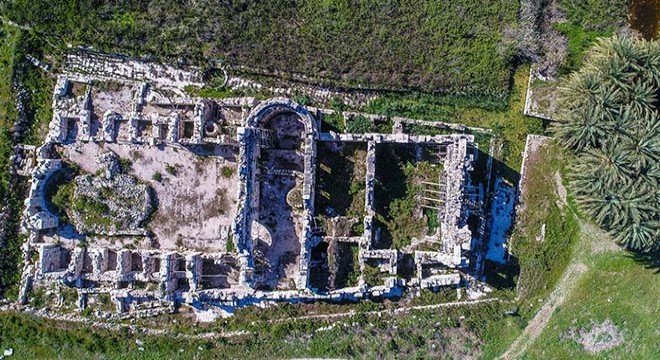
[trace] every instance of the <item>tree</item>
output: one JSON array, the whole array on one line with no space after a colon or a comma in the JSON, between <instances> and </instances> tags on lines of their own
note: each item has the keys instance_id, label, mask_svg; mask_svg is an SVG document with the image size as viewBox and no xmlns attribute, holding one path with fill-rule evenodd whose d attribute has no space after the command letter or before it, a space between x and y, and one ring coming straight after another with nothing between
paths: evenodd
<instances>
[{"instance_id":1,"label":"tree","mask_svg":"<svg viewBox=\"0 0 660 360\"><path fill-rule=\"evenodd\" d=\"M658 97L660 93L660 43L636 38L615 36L607 39L600 39L596 45L590 49L580 70L570 76L560 90L560 99L562 106L559 122L554 125L554 132L560 143L576 154L571 185L578 206L600 226L611 233L615 240L627 249L644 252L660 251L660 105Z\"/></svg>"}]
</instances>

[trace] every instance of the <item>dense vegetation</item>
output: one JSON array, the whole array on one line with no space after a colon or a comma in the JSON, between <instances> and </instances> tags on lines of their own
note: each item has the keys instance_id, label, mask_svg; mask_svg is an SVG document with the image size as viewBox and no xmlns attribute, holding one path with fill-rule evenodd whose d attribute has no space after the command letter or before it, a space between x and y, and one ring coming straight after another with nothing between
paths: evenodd
<instances>
[{"instance_id":1,"label":"dense vegetation","mask_svg":"<svg viewBox=\"0 0 660 360\"><path fill-rule=\"evenodd\" d=\"M192 319L177 317L170 320L168 326L172 326L173 321L182 325L175 325L177 333L226 331L228 327L247 330L250 334L229 338L190 339L130 333L126 327L124 331L111 331L73 323L36 318L25 314L8 313L0 315L0 341L4 347L13 347L16 359L55 358L93 358L152 359L175 358L179 359L218 358L260 359L269 358L441 358L448 353L462 354L466 357L476 357L487 342L497 342L505 336L496 326L503 320L508 304L497 302L450 308L414 311L402 314L366 315L365 311L381 308L376 303L367 302L353 309L356 315L343 318L299 320L287 320L310 307L303 305L287 305L274 309L250 309L250 313L258 316L229 319L230 325L221 320L210 326L206 324L192 324ZM270 324L266 321L275 318L284 318L282 322ZM323 308L343 309L338 306L327 305Z\"/></svg>"},{"instance_id":2,"label":"dense vegetation","mask_svg":"<svg viewBox=\"0 0 660 360\"><path fill-rule=\"evenodd\" d=\"M483 1L466 0L441 2L427 0L419 2L393 1L288 1L187 1L147 0L136 1L10 0L1 8L7 17L20 24L30 26L36 33L49 39L52 45L63 48L67 43L91 46L101 50L127 52L137 56L149 55L202 63L219 58L228 64L286 77L301 75L315 82L354 88L408 89L479 94L501 98L506 95L512 71L512 52L502 40L504 27L515 26L519 2L511 0Z\"/></svg>"},{"instance_id":3,"label":"dense vegetation","mask_svg":"<svg viewBox=\"0 0 660 360\"><path fill-rule=\"evenodd\" d=\"M658 97L660 89L660 43L621 37L614 37L602 40L590 50L582 69L570 77L562 90L562 105L561 120L555 128L557 136L566 147L576 153L578 157L574 167L575 175L571 185L578 204L582 210L626 248L643 251L657 251L660 247L660 105Z\"/></svg>"},{"instance_id":4,"label":"dense vegetation","mask_svg":"<svg viewBox=\"0 0 660 360\"><path fill-rule=\"evenodd\" d=\"M317 182L316 208L319 214L333 216L364 217L365 188L364 179L366 170L364 165L366 157L366 149L364 145L326 143L320 142L318 146L318 152L323 155L318 157Z\"/></svg>"},{"instance_id":5,"label":"dense vegetation","mask_svg":"<svg viewBox=\"0 0 660 360\"><path fill-rule=\"evenodd\" d=\"M35 144L40 136L41 127L50 117L50 93L52 89L52 82L43 75L27 58L27 54L40 55L39 51L33 50L40 47L40 41L26 33L13 27L2 25L0 29L0 213L7 216L0 215L0 295L15 295L15 287L9 293L5 291L17 282L19 275L20 244L22 240L17 231L25 183L16 179L10 172L9 166L14 144L19 142ZM6 237L2 238L3 230Z\"/></svg>"},{"instance_id":6,"label":"dense vegetation","mask_svg":"<svg viewBox=\"0 0 660 360\"><path fill-rule=\"evenodd\" d=\"M624 25L627 17L627 11L629 0L586 0L581 1L567 0L559 0L558 7L566 16L566 21L560 22L553 25L568 39L568 56L566 61L562 68L563 72L567 73L578 70L581 64L585 51L595 42L598 37L605 37L610 36L617 30Z\"/></svg>"},{"instance_id":7,"label":"dense vegetation","mask_svg":"<svg viewBox=\"0 0 660 360\"><path fill-rule=\"evenodd\" d=\"M13 87L15 52L19 38L19 33L5 27L0 27L0 200L2 204L0 208L0 295L4 294L5 290L17 280L18 274L16 261L20 253L19 249L20 243L14 229L18 220L17 211L20 201L16 196L11 195L12 182L9 170L9 159L12 153L13 138L11 132L13 121L17 116L15 95ZM1 216L4 212L8 217Z\"/></svg>"},{"instance_id":8,"label":"dense vegetation","mask_svg":"<svg viewBox=\"0 0 660 360\"><path fill-rule=\"evenodd\" d=\"M375 227L381 231L381 238L378 247L401 249L411 244L412 237L420 238L429 233L429 225L436 224L429 220L429 215L437 216L437 212L432 214L420 207L420 194L423 188L422 181L435 183L439 181L442 170L442 164L432 164L428 161L416 161L414 149L403 145L380 144L376 148L377 157L376 166L375 201L376 206Z\"/></svg>"}]
</instances>

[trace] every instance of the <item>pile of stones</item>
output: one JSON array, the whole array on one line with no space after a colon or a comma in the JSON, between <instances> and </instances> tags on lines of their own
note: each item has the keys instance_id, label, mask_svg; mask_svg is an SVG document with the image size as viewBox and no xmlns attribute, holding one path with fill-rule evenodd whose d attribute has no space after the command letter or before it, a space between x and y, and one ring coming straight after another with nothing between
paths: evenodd
<instances>
[{"instance_id":1,"label":"pile of stones","mask_svg":"<svg viewBox=\"0 0 660 360\"><path fill-rule=\"evenodd\" d=\"M124 173L120 165L118 156L113 152L104 152L97 157L97 161L103 170L96 175L87 174L78 176L75 180L74 203L69 210L69 215L80 232L91 234L120 235L140 234L143 230L144 224L153 210L152 201L152 191L148 185L139 183L135 177Z\"/></svg>"}]
</instances>

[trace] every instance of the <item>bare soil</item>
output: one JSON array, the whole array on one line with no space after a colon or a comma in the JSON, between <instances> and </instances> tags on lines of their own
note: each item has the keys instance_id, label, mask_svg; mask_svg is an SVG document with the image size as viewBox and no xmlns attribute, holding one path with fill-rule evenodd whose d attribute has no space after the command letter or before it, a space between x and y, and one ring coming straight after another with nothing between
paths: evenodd
<instances>
[{"instance_id":1,"label":"bare soil","mask_svg":"<svg viewBox=\"0 0 660 360\"><path fill-rule=\"evenodd\" d=\"M206 150L196 149L197 153L182 147L110 144L82 143L74 143L63 147L64 157L79 165L82 170L89 173L94 173L99 169L94 159L97 154L107 149L114 151L120 158L132 161L130 173L153 188L157 201L156 210L149 224L157 241L155 246L164 249L186 248L190 249L224 251L232 223L236 213L239 180L238 175L235 150L231 147L219 146L208 147Z\"/></svg>"},{"instance_id":2,"label":"bare soil","mask_svg":"<svg viewBox=\"0 0 660 360\"><path fill-rule=\"evenodd\" d=\"M572 328L562 337L571 339L582 345L585 350L593 355L613 348L623 343L624 337L622 333L611 320L608 319L603 322L598 324L592 324L591 329L580 329Z\"/></svg>"}]
</instances>

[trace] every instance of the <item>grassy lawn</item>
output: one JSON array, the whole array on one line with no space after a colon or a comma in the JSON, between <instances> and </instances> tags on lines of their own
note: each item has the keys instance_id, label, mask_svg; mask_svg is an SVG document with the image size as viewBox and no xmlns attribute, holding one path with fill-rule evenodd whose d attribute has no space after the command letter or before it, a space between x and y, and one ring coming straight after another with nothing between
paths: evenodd
<instances>
[{"instance_id":1,"label":"grassy lawn","mask_svg":"<svg viewBox=\"0 0 660 360\"><path fill-rule=\"evenodd\" d=\"M659 312L660 284L656 270L646 268L634 260L626 252L614 250L585 257L589 268L579 281L562 306L556 310L544 332L528 350L527 359L565 359L569 358L594 359L609 358L618 359L622 358L655 359L660 358L660 338L657 333L660 326ZM565 334L572 328L589 330L594 324L601 323L609 319L622 333L624 341L621 345L596 354L588 353L582 345L571 339L566 339Z\"/></svg>"}]
</instances>

